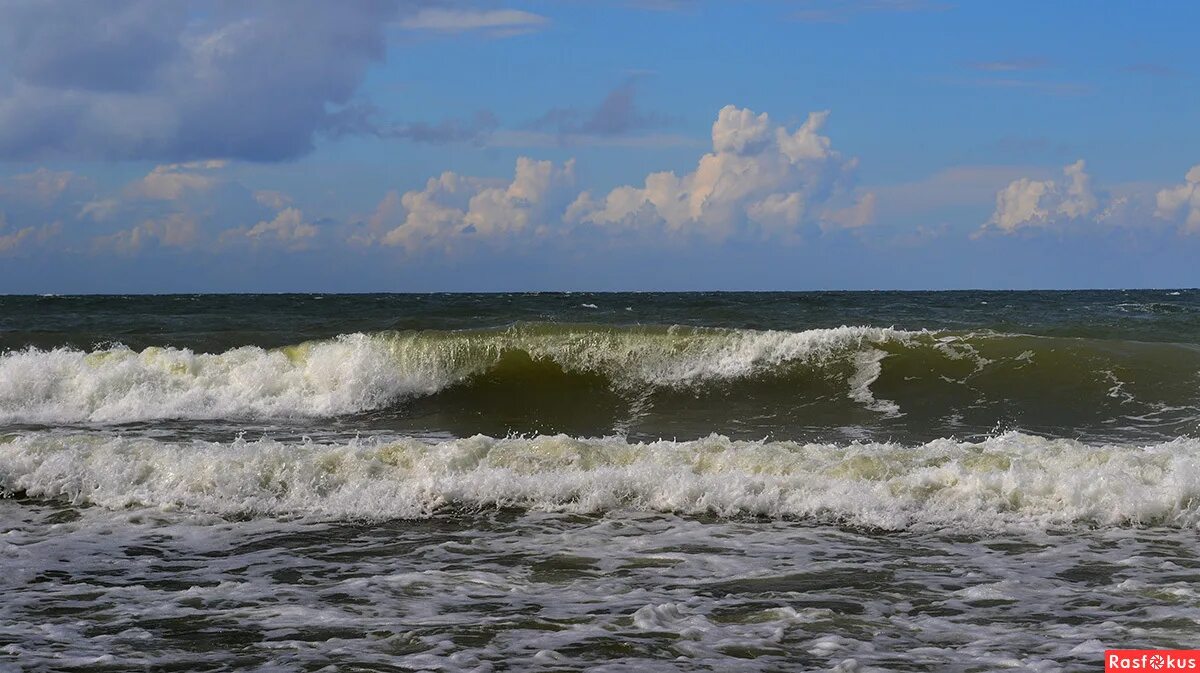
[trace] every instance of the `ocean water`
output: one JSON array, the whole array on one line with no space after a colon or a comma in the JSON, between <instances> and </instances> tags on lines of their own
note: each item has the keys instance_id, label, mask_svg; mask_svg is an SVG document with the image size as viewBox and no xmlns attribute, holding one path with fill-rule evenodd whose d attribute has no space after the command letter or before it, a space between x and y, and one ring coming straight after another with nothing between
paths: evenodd
<instances>
[{"instance_id":1,"label":"ocean water","mask_svg":"<svg viewBox=\"0 0 1200 673\"><path fill-rule=\"evenodd\" d=\"M1194 648L1200 614L1200 290L974 292L0 297L0 671L791 671L1096 671L1104 648Z\"/></svg>"}]
</instances>

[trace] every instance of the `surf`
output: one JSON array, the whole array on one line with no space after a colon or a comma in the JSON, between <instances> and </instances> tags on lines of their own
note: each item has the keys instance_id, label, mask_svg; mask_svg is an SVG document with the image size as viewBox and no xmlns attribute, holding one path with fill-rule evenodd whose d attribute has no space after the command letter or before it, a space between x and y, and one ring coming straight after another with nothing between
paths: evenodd
<instances>
[{"instance_id":1,"label":"surf","mask_svg":"<svg viewBox=\"0 0 1200 673\"><path fill-rule=\"evenodd\" d=\"M696 440L637 442L620 437L581 438L568 436L433 438L377 438L334 443L257 440L174 442L104 433L45 432L9 435L0 440L0 490L9 495L115 509L146 507L244 517L311 517L340 520L422 519L448 510L505 508L580 513L631 511L797 520L893 530L950 526L964 530L1145 525L1191 528L1200 525L1200 440L1185 438L1147 446L1092 444L1009 432L972 443L945 438L922 444L738 441L716 434Z\"/></svg>"},{"instance_id":2,"label":"surf","mask_svg":"<svg viewBox=\"0 0 1200 673\"><path fill-rule=\"evenodd\" d=\"M870 344L908 337L906 332L879 328L845 327L798 332L671 328L628 328L566 327L534 324L500 330L357 333L275 349L245 346L216 354L166 346L135 351L120 345L89 351L68 348L12 350L0 356L0 419L9 422L123 422L171 418L217 418L327 416L373 410L407 398L433 394L514 362L550 362L569 374L602 376L616 389L685 386L751 377L788 363L826 361L832 356Z\"/></svg>"},{"instance_id":3,"label":"surf","mask_svg":"<svg viewBox=\"0 0 1200 673\"><path fill-rule=\"evenodd\" d=\"M671 420L705 416L708 425L685 433L731 432L738 425L785 438L799 426L881 426L901 418L914 428L988 428L1003 425L1043 430L1148 429L1164 438L1193 432L1200 403L1200 348L1193 345L977 332L934 331L852 326L791 331L714 328L522 323L503 328L354 333L276 348L242 346L212 353L165 345L134 350L118 344L89 350L67 348L10 350L0 355L0 422L11 424L121 424L167 420L313 420L369 414L400 418L416 414L474 420L490 433L542 431L622 431L651 416L666 431L676 432Z\"/></svg>"}]
</instances>

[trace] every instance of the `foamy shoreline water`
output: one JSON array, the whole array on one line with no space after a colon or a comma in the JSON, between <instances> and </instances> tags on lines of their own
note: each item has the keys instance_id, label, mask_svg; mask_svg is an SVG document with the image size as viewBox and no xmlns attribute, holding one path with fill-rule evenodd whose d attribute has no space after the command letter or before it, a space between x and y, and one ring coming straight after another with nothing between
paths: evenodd
<instances>
[{"instance_id":1,"label":"foamy shoreline water","mask_svg":"<svg viewBox=\"0 0 1200 673\"><path fill-rule=\"evenodd\" d=\"M974 534L929 529L888 533L784 521L725 521L657 513L613 512L602 515L503 511L450 513L419 521L331 522L261 518L238 521L179 511L74 507L38 501L0 501L3 615L0 625L0 657L32 671L226 667L270 671L355 667L445 671L696 671L1092 670L1107 646L1189 647L1200 619L1195 531L1175 529L1024 530Z\"/></svg>"}]
</instances>

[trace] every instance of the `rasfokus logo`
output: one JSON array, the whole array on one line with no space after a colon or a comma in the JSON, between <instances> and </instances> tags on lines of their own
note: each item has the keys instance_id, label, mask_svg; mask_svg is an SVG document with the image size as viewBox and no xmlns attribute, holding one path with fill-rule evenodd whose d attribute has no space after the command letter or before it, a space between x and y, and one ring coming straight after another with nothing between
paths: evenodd
<instances>
[{"instance_id":1,"label":"rasfokus logo","mask_svg":"<svg viewBox=\"0 0 1200 673\"><path fill-rule=\"evenodd\" d=\"M1105 650L1105 673L1120 671L1149 671L1153 672L1190 671L1200 671L1200 650Z\"/></svg>"}]
</instances>

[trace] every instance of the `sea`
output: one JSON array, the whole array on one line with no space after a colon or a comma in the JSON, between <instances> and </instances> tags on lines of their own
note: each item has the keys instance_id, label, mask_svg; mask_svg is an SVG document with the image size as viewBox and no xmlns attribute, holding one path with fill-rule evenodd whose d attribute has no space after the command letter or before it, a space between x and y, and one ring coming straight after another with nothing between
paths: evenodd
<instances>
[{"instance_id":1,"label":"sea","mask_svg":"<svg viewBox=\"0 0 1200 673\"><path fill-rule=\"evenodd\" d=\"M1200 290L1135 291L55 296L0 296L0 671L1095 671L1108 648L1192 648L1200 632Z\"/></svg>"}]
</instances>

